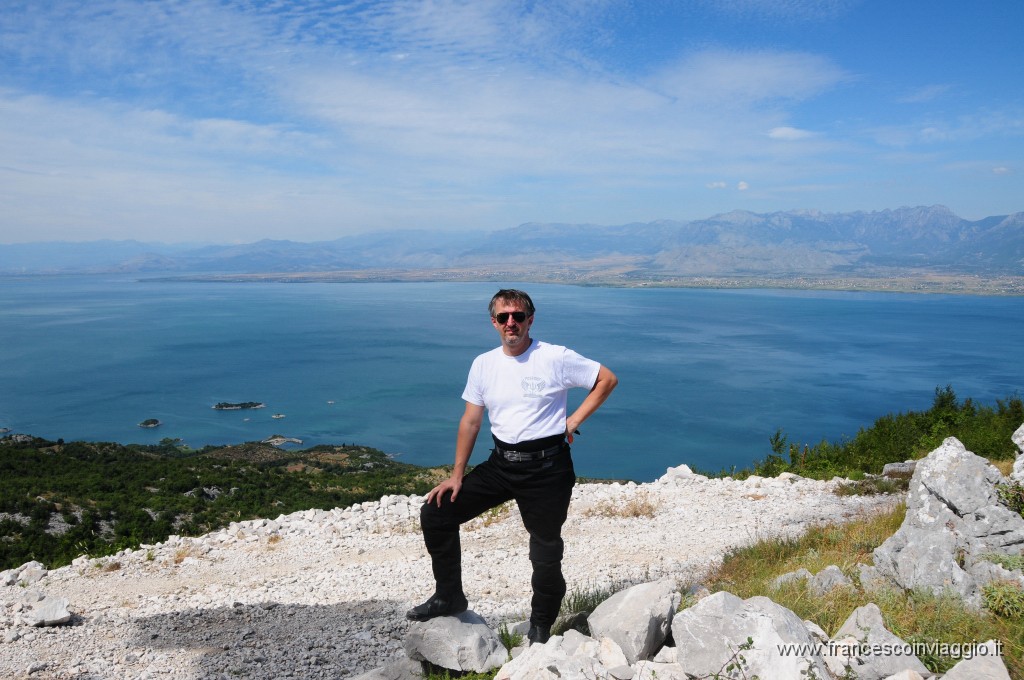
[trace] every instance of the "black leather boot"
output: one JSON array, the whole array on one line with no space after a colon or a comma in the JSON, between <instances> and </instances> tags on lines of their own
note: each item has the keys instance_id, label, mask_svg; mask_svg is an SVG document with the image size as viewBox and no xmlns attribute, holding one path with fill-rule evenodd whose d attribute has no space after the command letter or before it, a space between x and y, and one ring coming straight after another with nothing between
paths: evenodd
<instances>
[{"instance_id":1,"label":"black leather boot","mask_svg":"<svg viewBox=\"0 0 1024 680\"><path fill-rule=\"evenodd\" d=\"M531 624L527 637L530 645L535 644L545 644L550 638L550 627Z\"/></svg>"},{"instance_id":2,"label":"black leather boot","mask_svg":"<svg viewBox=\"0 0 1024 680\"><path fill-rule=\"evenodd\" d=\"M442 616L454 616L467 610L468 602L464 594L460 593L451 597L444 597L435 593L425 602L407 611L406 618L415 621L423 621Z\"/></svg>"}]
</instances>

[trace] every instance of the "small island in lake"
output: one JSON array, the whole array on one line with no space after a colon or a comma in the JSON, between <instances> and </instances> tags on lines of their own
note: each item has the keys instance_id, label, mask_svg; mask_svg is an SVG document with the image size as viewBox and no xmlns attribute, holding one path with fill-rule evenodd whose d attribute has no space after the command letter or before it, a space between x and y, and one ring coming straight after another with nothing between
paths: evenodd
<instances>
[{"instance_id":1,"label":"small island in lake","mask_svg":"<svg viewBox=\"0 0 1024 680\"><path fill-rule=\"evenodd\" d=\"M143 421L139 423L139 427L146 428L154 428L159 426L163 423L157 419L151 418Z\"/></svg>"},{"instance_id":2,"label":"small island in lake","mask_svg":"<svg viewBox=\"0 0 1024 680\"><path fill-rule=\"evenodd\" d=\"M261 402L254 402L251 401L247 402L240 402L236 403L226 402L220 402L211 407L216 410L234 410L249 409L264 408L265 404Z\"/></svg>"}]
</instances>

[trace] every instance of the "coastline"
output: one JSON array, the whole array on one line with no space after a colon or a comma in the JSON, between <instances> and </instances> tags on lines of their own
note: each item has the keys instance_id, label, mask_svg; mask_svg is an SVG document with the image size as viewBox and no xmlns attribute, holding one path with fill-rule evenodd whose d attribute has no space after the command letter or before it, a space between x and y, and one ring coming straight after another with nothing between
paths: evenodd
<instances>
[{"instance_id":1,"label":"coastline","mask_svg":"<svg viewBox=\"0 0 1024 680\"><path fill-rule=\"evenodd\" d=\"M985 276L965 274L917 273L886 273L875 276L795 275L655 275L633 270L624 271L613 268L597 270L576 269L562 266L551 269L529 268L498 270L475 269L409 270L378 269L313 272L273 272L259 273L170 275L139 278L139 282L276 283L350 283L513 282L620 288L771 289L846 292L870 292L994 296L1024 296L1024 276Z\"/></svg>"}]
</instances>

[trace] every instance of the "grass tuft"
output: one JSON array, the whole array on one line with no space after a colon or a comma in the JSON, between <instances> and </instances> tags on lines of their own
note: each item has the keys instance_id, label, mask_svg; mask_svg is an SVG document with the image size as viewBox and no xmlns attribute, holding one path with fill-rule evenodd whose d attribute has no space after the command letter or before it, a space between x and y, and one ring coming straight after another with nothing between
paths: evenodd
<instances>
[{"instance_id":1,"label":"grass tuft","mask_svg":"<svg viewBox=\"0 0 1024 680\"><path fill-rule=\"evenodd\" d=\"M600 604L616 593L632 584L621 583L612 585L573 587L563 599L558 619L552 627L552 634L560 635L570 629L574 629L586 635L590 634L587 618Z\"/></svg>"},{"instance_id":2,"label":"grass tuft","mask_svg":"<svg viewBox=\"0 0 1024 680\"><path fill-rule=\"evenodd\" d=\"M657 502L651 498L649 493L642 491L624 500L603 500L583 512L585 517L624 518L650 518L654 517L659 507Z\"/></svg>"},{"instance_id":3,"label":"grass tuft","mask_svg":"<svg viewBox=\"0 0 1024 680\"><path fill-rule=\"evenodd\" d=\"M499 625L498 634L499 639L504 647L510 652L514 648L523 644L524 636L520 633L510 631L507 624L503 622Z\"/></svg>"},{"instance_id":4,"label":"grass tuft","mask_svg":"<svg viewBox=\"0 0 1024 680\"><path fill-rule=\"evenodd\" d=\"M1010 580L996 580L984 585L982 589L982 596L985 607L999 617L1014 619L1021 619L1024 615L1024 591L1018 582Z\"/></svg>"},{"instance_id":5,"label":"grass tuft","mask_svg":"<svg viewBox=\"0 0 1024 680\"><path fill-rule=\"evenodd\" d=\"M835 490L835 494L841 496L890 494L906 492L909 488L909 478L889 478L872 475L839 484Z\"/></svg>"},{"instance_id":6,"label":"grass tuft","mask_svg":"<svg viewBox=\"0 0 1024 680\"><path fill-rule=\"evenodd\" d=\"M1024 571L1024 555L1005 555L994 553L981 555L981 559L1003 567L1004 568L1011 571L1019 570Z\"/></svg>"}]
</instances>

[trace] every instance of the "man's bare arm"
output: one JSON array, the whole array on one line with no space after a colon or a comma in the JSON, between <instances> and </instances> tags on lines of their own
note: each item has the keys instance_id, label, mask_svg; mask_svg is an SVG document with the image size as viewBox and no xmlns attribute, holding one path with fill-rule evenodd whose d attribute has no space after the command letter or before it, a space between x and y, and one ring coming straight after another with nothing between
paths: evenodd
<instances>
[{"instance_id":1,"label":"man's bare arm","mask_svg":"<svg viewBox=\"0 0 1024 680\"><path fill-rule=\"evenodd\" d=\"M484 407L467 402L465 411L460 420L457 437L454 469L450 477L432 489L426 496L426 503L436 502L439 507L444 494L451 490L451 501L455 500L461 487L463 477L472 453L483 419Z\"/></svg>"},{"instance_id":2,"label":"man's bare arm","mask_svg":"<svg viewBox=\"0 0 1024 680\"><path fill-rule=\"evenodd\" d=\"M604 402L618 384L618 379L610 369L602 365L600 369L595 383L588 395L572 415L566 419L566 432L572 442L572 435L584 421L592 415Z\"/></svg>"}]
</instances>

